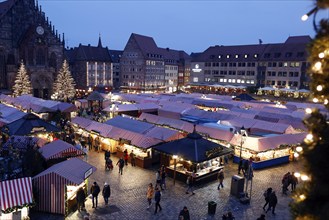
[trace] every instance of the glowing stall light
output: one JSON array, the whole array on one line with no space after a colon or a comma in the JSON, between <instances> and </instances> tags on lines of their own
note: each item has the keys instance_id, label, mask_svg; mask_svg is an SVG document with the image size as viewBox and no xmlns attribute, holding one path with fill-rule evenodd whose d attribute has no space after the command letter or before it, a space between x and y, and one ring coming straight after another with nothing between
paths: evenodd
<instances>
[{"instance_id":1,"label":"glowing stall light","mask_svg":"<svg viewBox=\"0 0 329 220\"><path fill-rule=\"evenodd\" d=\"M302 201L306 199L306 196L303 194L299 196L299 199Z\"/></svg>"},{"instance_id":2,"label":"glowing stall light","mask_svg":"<svg viewBox=\"0 0 329 220\"><path fill-rule=\"evenodd\" d=\"M296 151L294 154L295 159L296 158L300 157L299 156L299 155Z\"/></svg>"},{"instance_id":3,"label":"glowing stall light","mask_svg":"<svg viewBox=\"0 0 329 220\"><path fill-rule=\"evenodd\" d=\"M316 88L317 91L322 91L323 90L323 86L322 85L318 85Z\"/></svg>"},{"instance_id":4,"label":"glowing stall light","mask_svg":"<svg viewBox=\"0 0 329 220\"><path fill-rule=\"evenodd\" d=\"M313 98L313 102L316 103L319 101L318 98Z\"/></svg>"},{"instance_id":5,"label":"glowing stall light","mask_svg":"<svg viewBox=\"0 0 329 220\"><path fill-rule=\"evenodd\" d=\"M325 99L324 101L324 105L327 105L329 103L328 99Z\"/></svg>"}]
</instances>

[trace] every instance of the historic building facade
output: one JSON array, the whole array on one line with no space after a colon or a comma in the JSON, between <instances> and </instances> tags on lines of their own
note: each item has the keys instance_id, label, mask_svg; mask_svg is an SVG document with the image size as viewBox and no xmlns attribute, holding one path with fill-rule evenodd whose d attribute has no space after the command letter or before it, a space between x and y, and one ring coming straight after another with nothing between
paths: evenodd
<instances>
[{"instance_id":1,"label":"historic building facade","mask_svg":"<svg viewBox=\"0 0 329 220\"><path fill-rule=\"evenodd\" d=\"M120 66L120 62L123 51L119 50L109 50L110 56L111 56L113 71L113 87L115 90L119 89L121 84L120 79L120 73L121 69Z\"/></svg>"},{"instance_id":2,"label":"historic building facade","mask_svg":"<svg viewBox=\"0 0 329 220\"><path fill-rule=\"evenodd\" d=\"M264 87L262 86L273 86L279 88L287 87L292 88L308 88L308 81L306 76L307 64L307 53L306 49L307 45L312 39L308 36L298 36L294 37L289 37L284 43L274 44L243 45L235 46L216 46L210 47L202 53L196 54L193 58L191 64L191 72L190 83L231 85Z\"/></svg>"},{"instance_id":3,"label":"historic building facade","mask_svg":"<svg viewBox=\"0 0 329 220\"><path fill-rule=\"evenodd\" d=\"M42 11L40 7L32 0L8 0L0 3L0 79L0 89L6 89L10 90L14 84L15 79L20 62L23 61L25 65L31 81L33 90L32 94L37 97L49 98L52 92L53 83L58 71L62 64L64 52L64 42L61 38L57 31Z\"/></svg>"},{"instance_id":4,"label":"historic building facade","mask_svg":"<svg viewBox=\"0 0 329 220\"><path fill-rule=\"evenodd\" d=\"M183 51L172 50L168 48L159 48L156 44L153 38L132 33L125 47L120 61L121 73L120 82L121 80L121 90L129 92L158 92L163 91L173 92L177 90L179 73L185 74L186 69L185 66L187 62L179 60L184 59L189 56Z\"/></svg>"},{"instance_id":5,"label":"historic building facade","mask_svg":"<svg viewBox=\"0 0 329 220\"><path fill-rule=\"evenodd\" d=\"M101 41L100 37L98 43L97 47L89 45L86 46L81 44L77 47L65 50L65 57L68 59L71 73L76 83L78 89L85 89L97 87L101 86L108 87L113 87L113 71L110 53L107 47L103 47Z\"/></svg>"}]
</instances>

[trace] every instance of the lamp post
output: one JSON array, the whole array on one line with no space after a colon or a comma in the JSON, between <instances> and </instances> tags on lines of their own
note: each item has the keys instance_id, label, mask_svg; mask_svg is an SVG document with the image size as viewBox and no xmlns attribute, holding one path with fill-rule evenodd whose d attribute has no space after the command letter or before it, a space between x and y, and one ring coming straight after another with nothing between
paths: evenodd
<instances>
[{"instance_id":1,"label":"lamp post","mask_svg":"<svg viewBox=\"0 0 329 220\"><path fill-rule=\"evenodd\" d=\"M177 155L173 155L174 163L174 184L175 186L176 174L176 168L178 156Z\"/></svg>"},{"instance_id":2,"label":"lamp post","mask_svg":"<svg viewBox=\"0 0 329 220\"><path fill-rule=\"evenodd\" d=\"M246 138L246 131L243 125L240 130L241 139L240 146L240 151L239 162L241 161L242 157L242 147L244 142Z\"/></svg>"}]
</instances>

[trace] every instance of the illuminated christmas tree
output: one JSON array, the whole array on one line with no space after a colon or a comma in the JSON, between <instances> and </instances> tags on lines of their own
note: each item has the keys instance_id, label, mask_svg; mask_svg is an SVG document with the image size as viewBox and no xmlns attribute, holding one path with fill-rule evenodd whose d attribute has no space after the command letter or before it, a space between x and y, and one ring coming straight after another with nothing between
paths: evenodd
<instances>
[{"instance_id":1,"label":"illuminated christmas tree","mask_svg":"<svg viewBox=\"0 0 329 220\"><path fill-rule=\"evenodd\" d=\"M62 67L59 72L56 80L54 84L54 94L52 95L52 99L61 100L66 101L74 97L76 92L75 89L75 83L73 78L69 70L69 66L66 60L64 60Z\"/></svg>"},{"instance_id":2,"label":"illuminated christmas tree","mask_svg":"<svg viewBox=\"0 0 329 220\"><path fill-rule=\"evenodd\" d=\"M15 83L13 87L13 93L15 97L27 94L31 94L31 89L32 91L31 84L31 83L27 74L27 72L24 64L23 61L22 61L16 77Z\"/></svg>"},{"instance_id":3,"label":"illuminated christmas tree","mask_svg":"<svg viewBox=\"0 0 329 220\"><path fill-rule=\"evenodd\" d=\"M325 220L329 219L329 162L328 158L329 154L329 126L327 116L318 109L305 109L309 116L303 120L308 129L309 133L304 141L303 147L297 149L296 156L301 153L304 159L305 171L296 174L304 181L303 185L294 195L294 202L291 206L294 218L300 220L318 220ZM313 14L313 23L316 35L309 47L309 56L308 60L310 64L309 73L311 80L310 88L311 92L311 100L315 103L323 104L328 111L329 107L328 103L329 97L329 18L320 20L319 24L316 23L316 15L319 10L328 10L329 6L329 0L318 0L314 9L301 18L305 21L309 16Z\"/></svg>"}]
</instances>

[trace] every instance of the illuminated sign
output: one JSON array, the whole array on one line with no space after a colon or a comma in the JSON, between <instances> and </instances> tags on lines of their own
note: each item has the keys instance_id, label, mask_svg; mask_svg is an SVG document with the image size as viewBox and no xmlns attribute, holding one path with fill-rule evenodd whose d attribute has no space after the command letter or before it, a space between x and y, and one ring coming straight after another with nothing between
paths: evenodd
<instances>
[{"instance_id":1,"label":"illuminated sign","mask_svg":"<svg viewBox=\"0 0 329 220\"><path fill-rule=\"evenodd\" d=\"M212 158L217 157L222 155L223 147L216 147L218 148L214 148L210 150L206 151L206 153L205 153L207 158Z\"/></svg>"},{"instance_id":2,"label":"illuminated sign","mask_svg":"<svg viewBox=\"0 0 329 220\"><path fill-rule=\"evenodd\" d=\"M93 169L91 167L90 169L86 171L84 175L85 179L86 179L93 173Z\"/></svg>"},{"instance_id":3,"label":"illuminated sign","mask_svg":"<svg viewBox=\"0 0 329 220\"><path fill-rule=\"evenodd\" d=\"M197 72L197 73L202 71L202 69L200 69L199 64L195 64L195 68L192 69L193 72Z\"/></svg>"},{"instance_id":4,"label":"illuminated sign","mask_svg":"<svg viewBox=\"0 0 329 220\"><path fill-rule=\"evenodd\" d=\"M31 133L42 132L42 131L46 131L47 130L43 127L33 127L31 131Z\"/></svg>"}]
</instances>

